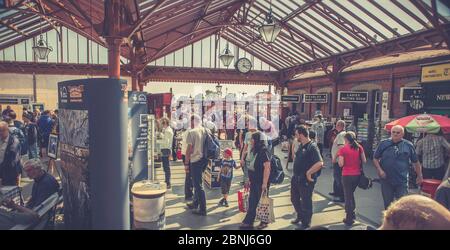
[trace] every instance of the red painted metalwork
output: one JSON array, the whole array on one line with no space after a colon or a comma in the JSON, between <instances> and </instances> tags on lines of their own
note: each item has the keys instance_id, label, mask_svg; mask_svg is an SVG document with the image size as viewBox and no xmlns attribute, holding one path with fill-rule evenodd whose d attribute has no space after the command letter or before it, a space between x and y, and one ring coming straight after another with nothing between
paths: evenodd
<instances>
[{"instance_id":1,"label":"red painted metalwork","mask_svg":"<svg viewBox=\"0 0 450 250\"><path fill-rule=\"evenodd\" d=\"M42 27L43 33L62 25L102 45L110 47L111 76L118 76L120 54L131 60L133 50L138 51L135 59L127 69L138 75L148 63L218 32L222 29L224 37L280 71L278 81L284 81L297 72L322 69L329 75L329 67L335 62L341 63L344 68L356 62L388 54L414 50L422 46L443 47L444 41L448 48L449 40L449 21L438 13L435 0L431 0L431 7L421 0L411 0L412 6L407 6L397 0L390 0L397 11L402 11L423 26L426 30L415 30L392 10L388 9L375 0L368 0L368 4L385 14L409 33L405 34L394 29L395 26L375 14L361 2L351 0L349 3L379 24L375 25L351 12L348 4L337 1L306 0L302 3L292 0L286 3L281 0L273 1L273 14L279 21L283 28L277 40L270 45L261 41L256 29L268 11L269 0L204 0L164 0L152 1L130 0L107 0L103 1L89 0L36 0L32 1L19 1L11 8L16 11L9 14L10 9L0 12L8 14L0 17L0 25L8 28L0 31L0 50L35 36L40 33L39 28L29 26L41 22L34 17L43 17L46 24ZM392 38L377 29L380 25L396 36ZM223 29L223 25L235 25L246 23L247 27L228 27ZM416 15L417 11L423 14L432 25ZM369 30L378 35L380 39L376 39L365 31ZM118 45L119 38L126 38L123 46ZM350 19L356 19L360 24L352 23ZM353 18L347 19L341 14L349 15ZM121 25L109 25L114 21ZM317 23L323 27L315 27L313 23ZM144 72L143 77L148 77Z\"/></svg>"}]
</instances>

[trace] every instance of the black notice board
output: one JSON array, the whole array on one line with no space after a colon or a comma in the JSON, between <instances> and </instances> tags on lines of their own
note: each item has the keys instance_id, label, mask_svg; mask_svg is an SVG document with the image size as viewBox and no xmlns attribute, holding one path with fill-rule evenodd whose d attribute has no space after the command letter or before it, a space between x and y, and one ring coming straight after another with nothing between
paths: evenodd
<instances>
[{"instance_id":1,"label":"black notice board","mask_svg":"<svg viewBox=\"0 0 450 250\"><path fill-rule=\"evenodd\" d=\"M328 94L324 93L326 94L304 94L303 97L303 102L306 103L327 103L328 99Z\"/></svg>"},{"instance_id":2,"label":"black notice board","mask_svg":"<svg viewBox=\"0 0 450 250\"><path fill-rule=\"evenodd\" d=\"M368 92L347 91L346 91L339 91L338 94L338 102L343 102L362 103L367 103L368 101Z\"/></svg>"},{"instance_id":3,"label":"black notice board","mask_svg":"<svg viewBox=\"0 0 450 250\"><path fill-rule=\"evenodd\" d=\"M300 101L300 95L282 95L281 97L281 101L284 102L288 102L299 103Z\"/></svg>"}]
</instances>

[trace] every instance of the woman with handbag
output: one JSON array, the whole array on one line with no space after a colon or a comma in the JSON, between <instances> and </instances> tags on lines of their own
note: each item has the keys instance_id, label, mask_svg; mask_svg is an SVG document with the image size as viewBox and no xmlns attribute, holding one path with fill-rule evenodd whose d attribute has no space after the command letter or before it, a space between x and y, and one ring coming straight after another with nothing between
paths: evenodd
<instances>
[{"instance_id":1,"label":"woman with handbag","mask_svg":"<svg viewBox=\"0 0 450 250\"><path fill-rule=\"evenodd\" d=\"M165 181L167 186L167 190L171 188L170 177L171 177L170 166L169 158L171 154L172 150L173 139L174 133L172 129L169 125L170 125L170 122L168 118L163 118L161 119L162 131L161 156L163 168L165 173Z\"/></svg>"},{"instance_id":2,"label":"woman with handbag","mask_svg":"<svg viewBox=\"0 0 450 250\"><path fill-rule=\"evenodd\" d=\"M249 206L245 217L242 223L239 228L242 229L253 229L253 224L255 220L256 214L256 210L262 194L264 192L268 193L269 185L269 180L271 164L270 165L271 155L266 146L264 140L264 136L261 132L257 131L257 132L252 133L250 142L251 144L251 149L248 155L249 162L248 168L248 172L250 185ZM256 229L262 229L268 226L266 223L261 223Z\"/></svg>"},{"instance_id":3,"label":"woman with handbag","mask_svg":"<svg viewBox=\"0 0 450 250\"><path fill-rule=\"evenodd\" d=\"M347 226L351 226L353 224L356 217L354 212L356 206L355 204L354 193L362 175L362 164L366 163L366 159L363 147L356 141L356 137L355 133L350 131L344 135L345 145L337 152L339 166L342 168L342 180L344 193L346 217L343 221Z\"/></svg>"}]
</instances>

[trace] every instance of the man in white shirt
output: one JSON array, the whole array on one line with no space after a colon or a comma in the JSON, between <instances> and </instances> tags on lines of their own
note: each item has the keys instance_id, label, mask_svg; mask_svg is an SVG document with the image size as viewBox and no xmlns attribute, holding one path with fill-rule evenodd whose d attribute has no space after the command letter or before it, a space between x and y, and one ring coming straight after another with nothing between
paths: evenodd
<instances>
[{"instance_id":1,"label":"man in white shirt","mask_svg":"<svg viewBox=\"0 0 450 250\"><path fill-rule=\"evenodd\" d=\"M185 161L184 163L186 171L190 171L192 178L194 190L194 197L193 202L187 205L189 209L194 209L193 213L202 216L206 216L206 197L205 192L203 188L203 181L202 177L203 173L207 166L208 160L204 157L203 153L203 149L206 136L206 129L201 124L202 120L200 116L194 114L191 118L191 124L193 128L188 131L186 140L187 146Z\"/></svg>"},{"instance_id":2,"label":"man in white shirt","mask_svg":"<svg viewBox=\"0 0 450 250\"><path fill-rule=\"evenodd\" d=\"M345 143L344 136L346 132L345 131L345 121L341 120L339 120L336 124L337 135L333 143L331 151L332 155L333 173L334 180L333 183L333 192L329 194L332 195L336 197L337 198L333 201L340 202L344 202L344 198L343 187L341 177L342 179L342 171L338 164L337 155L338 150L343 147Z\"/></svg>"},{"instance_id":3,"label":"man in white shirt","mask_svg":"<svg viewBox=\"0 0 450 250\"><path fill-rule=\"evenodd\" d=\"M171 187L170 178L171 177L170 166L169 156L171 155L173 140L173 136L174 134L172 128L168 125L170 125L170 121L166 118L162 118L161 123L163 128L162 129L162 141L161 148L162 158L162 163L165 174L165 181L168 189L172 188Z\"/></svg>"}]
</instances>

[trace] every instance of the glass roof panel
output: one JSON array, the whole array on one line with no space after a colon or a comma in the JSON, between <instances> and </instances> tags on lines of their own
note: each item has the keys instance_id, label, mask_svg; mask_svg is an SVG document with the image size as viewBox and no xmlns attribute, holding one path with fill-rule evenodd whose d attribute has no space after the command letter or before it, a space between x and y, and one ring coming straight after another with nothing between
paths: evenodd
<instances>
[{"instance_id":1,"label":"glass roof panel","mask_svg":"<svg viewBox=\"0 0 450 250\"><path fill-rule=\"evenodd\" d=\"M319 43L328 49L332 51L334 50L328 45L321 40L320 37L312 33L308 28L304 26L300 26L300 25L293 21L288 21L287 24L302 32L305 36L306 35L315 42ZM277 19L275 20L280 20L288 14L288 13L285 12L278 8L278 6L273 5L273 16ZM297 31L293 30L291 32L298 33ZM259 6L259 3L254 3ZM290 14L291 11L288 10ZM262 9L263 7L260 6Z\"/></svg>"},{"instance_id":2,"label":"glass roof panel","mask_svg":"<svg viewBox=\"0 0 450 250\"><path fill-rule=\"evenodd\" d=\"M371 29L364 24L363 24L349 14L344 10L340 8L332 2L328 1L321 3L324 5L326 5L335 11L340 15L356 26L361 30L366 33L370 36L372 37L376 37L376 40L380 42L384 40ZM360 17L364 20L368 20L368 17L361 11L357 9L354 9L356 10L352 11L356 16ZM345 1L340 1L339 3L348 9L350 3ZM371 21L370 24L375 28L374 21Z\"/></svg>"},{"instance_id":3,"label":"glass roof panel","mask_svg":"<svg viewBox=\"0 0 450 250\"><path fill-rule=\"evenodd\" d=\"M417 31L423 29L424 27L412 17L406 13L393 3L390 1L383 1L383 2L382 6L387 10L397 17L414 30ZM405 1L399 1L398 0L399 4L401 4ZM413 12L416 13L417 11Z\"/></svg>"},{"instance_id":4,"label":"glass roof panel","mask_svg":"<svg viewBox=\"0 0 450 250\"><path fill-rule=\"evenodd\" d=\"M339 2L346 8L361 18L378 31L380 32L388 38L391 38L395 36L393 32L386 28L383 23L389 27L398 29L400 25L389 18L367 1L353 1L357 4L353 4L350 2L344 1ZM361 6L365 10L373 15L382 22L376 20L367 14L356 5Z\"/></svg>"},{"instance_id":5,"label":"glass roof panel","mask_svg":"<svg viewBox=\"0 0 450 250\"><path fill-rule=\"evenodd\" d=\"M422 14L420 10L419 10L409 1L400 1L396 0L412 12L419 18L424 22L427 23L429 22L427 18ZM426 28L428 27L423 27L422 25L422 28Z\"/></svg>"},{"instance_id":6,"label":"glass roof panel","mask_svg":"<svg viewBox=\"0 0 450 250\"><path fill-rule=\"evenodd\" d=\"M394 29L395 27L400 35L404 35L409 33L409 31L400 24L398 23L387 15L381 10L366 0L355 0L356 3L362 6L370 12L389 26L393 28ZM395 12L391 13L395 16L398 14ZM382 2L381 6L384 7L384 2ZM392 9L391 12L393 11Z\"/></svg>"},{"instance_id":7,"label":"glass roof panel","mask_svg":"<svg viewBox=\"0 0 450 250\"><path fill-rule=\"evenodd\" d=\"M444 0L437 0L436 3L436 8L439 14L442 16L448 21L450 20L450 7L447 3L447 5L442 1ZM421 0L425 3L430 7L430 10L432 7L431 0ZM442 21L441 22L442 24Z\"/></svg>"},{"instance_id":8,"label":"glass roof panel","mask_svg":"<svg viewBox=\"0 0 450 250\"><path fill-rule=\"evenodd\" d=\"M291 22L295 21L299 23L303 23L313 32L323 40L324 40L337 48L330 47L330 51L331 50L336 53L347 49L339 44L342 44L348 48L349 48L353 47L347 43L336 36L327 31L327 28L317 23L306 15L302 15L301 17L297 17L292 20ZM334 42L337 41L338 43Z\"/></svg>"},{"instance_id":9,"label":"glass roof panel","mask_svg":"<svg viewBox=\"0 0 450 250\"><path fill-rule=\"evenodd\" d=\"M355 39L346 32L345 32L339 27L329 21L321 16L316 12L310 9L305 12L306 13L313 17L317 20L320 20L323 24L327 26L326 30L333 30L340 34L343 37L352 43L359 47L364 46L359 41Z\"/></svg>"}]
</instances>

